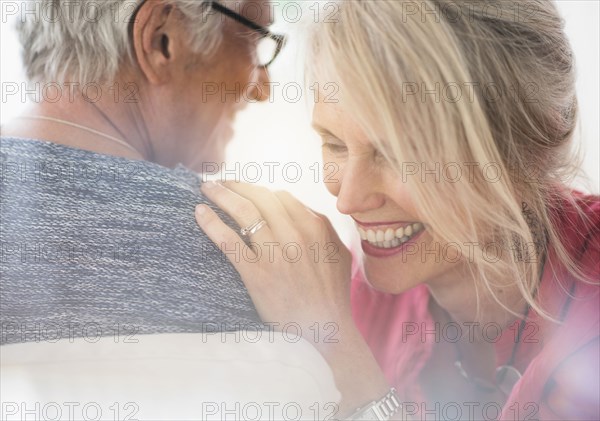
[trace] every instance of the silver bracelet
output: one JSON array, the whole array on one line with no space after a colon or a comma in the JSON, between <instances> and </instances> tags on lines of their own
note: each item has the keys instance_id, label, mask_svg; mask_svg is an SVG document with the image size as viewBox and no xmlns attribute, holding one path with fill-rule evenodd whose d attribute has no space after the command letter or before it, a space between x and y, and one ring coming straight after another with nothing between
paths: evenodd
<instances>
[{"instance_id":1,"label":"silver bracelet","mask_svg":"<svg viewBox=\"0 0 600 421\"><path fill-rule=\"evenodd\" d=\"M389 392L380 400L372 402L366 406L358 408L347 420L375 421L387 421L403 407L398 396L395 388L391 388Z\"/></svg>"}]
</instances>

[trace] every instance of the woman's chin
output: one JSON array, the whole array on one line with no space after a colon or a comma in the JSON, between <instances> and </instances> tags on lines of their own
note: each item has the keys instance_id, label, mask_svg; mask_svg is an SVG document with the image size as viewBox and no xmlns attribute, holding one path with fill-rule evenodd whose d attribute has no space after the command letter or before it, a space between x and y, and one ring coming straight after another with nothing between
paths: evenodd
<instances>
[{"instance_id":1,"label":"woman's chin","mask_svg":"<svg viewBox=\"0 0 600 421\"><path fill-rule=\"evenodd\" d=\"M371 287L381 292L393 294L399 294L412 288L419 283L415 276L411 276L411 271L406 268L396 268L392 265L385 265L380 262L373 262L369 256L364 256L364 274L367 281Z\"/></svg>"}]
</instances>

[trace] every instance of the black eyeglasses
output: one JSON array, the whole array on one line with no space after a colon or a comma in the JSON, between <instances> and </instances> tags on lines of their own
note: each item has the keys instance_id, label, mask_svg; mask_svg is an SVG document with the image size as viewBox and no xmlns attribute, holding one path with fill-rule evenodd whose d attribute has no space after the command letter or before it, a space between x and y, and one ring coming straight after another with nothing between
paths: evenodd
<instances>
[{"instance_id":1,"label":"black eyeglasses","mask_svg":"<svg viewBox=\"0 0 600 421\"><path fill-rule=\"evenodd\" d=\"M275 60L285 45L287 40L287 36L280 34L274 34L266 28L257 24L228 8L214 1L207 3L207 6L212 8L216 11L240 23L256 32L259 36L257 48L257 53L260 66L266 68ZM130 19L128 28L130 39L133 39L133 25L139 11L146 0L142 0L137 6Z\"/></svg>"},{"instance_id":2,"label":"black eyeglasses","mask_svg":"<svg viewBox=\"0 0 600 421\"><path fill-rule=\"evenodd\" d=\"M210 4L213 9L251 29L261 36L258 40L257 51L260 66L266 68L275 60L285 45L287 40L285 35L273 33L266 28L257 24L228 8L216 2L211 2Z\"/></svg>"}]
</instances>

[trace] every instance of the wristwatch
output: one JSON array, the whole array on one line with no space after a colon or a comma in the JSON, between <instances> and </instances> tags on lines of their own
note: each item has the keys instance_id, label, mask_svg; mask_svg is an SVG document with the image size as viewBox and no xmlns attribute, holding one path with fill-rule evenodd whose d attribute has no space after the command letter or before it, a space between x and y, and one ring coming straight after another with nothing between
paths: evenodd
<instances>
[{"instance_id":1,"label":"wristwatch","mask_svg":"<svg viewBox=\"0 0 600 421\"><path fill-rule=\"evenodd\" d=\"M374 401L367 405L358 409L348 418L345 420L360 421L389 421L393 415L399 411L402 407L395 388L392 388L383 398L378 401Z\"/></svg>"}]
</instances>

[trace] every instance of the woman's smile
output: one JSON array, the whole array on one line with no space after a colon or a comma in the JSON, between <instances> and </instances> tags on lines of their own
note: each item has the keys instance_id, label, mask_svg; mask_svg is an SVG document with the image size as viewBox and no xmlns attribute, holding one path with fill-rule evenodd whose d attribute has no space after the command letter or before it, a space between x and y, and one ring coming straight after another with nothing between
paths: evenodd
<instances>
[{"instance_id":1,"label":"woman's smile","mask_svg":"<svg viewBox=\"0 0 600 421\"><path fill-rule=\"evenodd\" d=\"M374 257L387 257L398 254L405 250L407 245L413 243L425 230L424 223L412 221L382 222L363 222L353 218L356 222L357 227L361 240L362 249L365 253Z\"/></svg>"}]
</instances>

